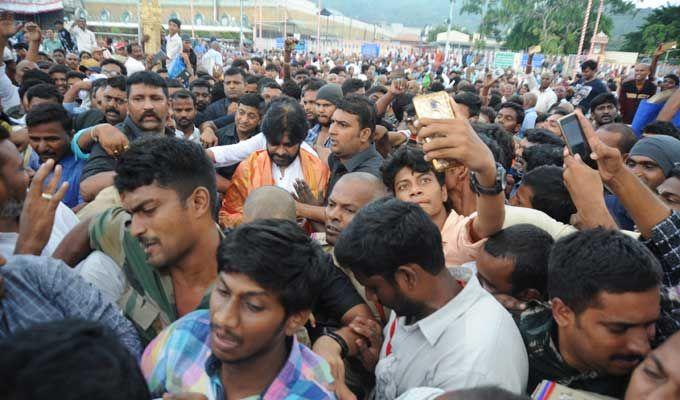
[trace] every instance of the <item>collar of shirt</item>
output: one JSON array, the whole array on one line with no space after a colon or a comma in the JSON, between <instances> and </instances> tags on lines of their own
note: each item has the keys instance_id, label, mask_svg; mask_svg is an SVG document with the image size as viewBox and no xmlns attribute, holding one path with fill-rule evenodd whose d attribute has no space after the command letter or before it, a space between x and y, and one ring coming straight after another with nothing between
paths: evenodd
<instances>
[{"instance_id":1,"label":"collar of shirt","mask_svg":"<svg viewBox=\"0 0 680 400\"><path fill-rule=\"evenodd\" d=\"M483 293L483 290L476 277L471 277L463 289L457 295L441 308L411 326L405 326L404 329L419 329L431 346L435 345L440 337L453 321L458 319L470 309Z\"/></svg>"},{"instance_id":2,"label":"collar of shirt","mask_svg":"<svg viewBox=\"0 0 680 400\"><path fill-rule=\"evenodd\" d=\"M319 384L332 381L329 368L318 356L313 358L307 357L303 354L304 347L298 343L297 338L293 335L292 340L288 340L290 350L288 358L277 376L261 395L250 396L246 399L288 398L287 396L299 395L303 398L322 398L303 396L313 392L322 393L326 390ZM210 379L211 385L215 390L216 399L225 399L224 390L220 377L221 362L212 353L205 362L205 370ZM303 372L307 369L313 369L319 383L306 379Z\"/></svg>"},{"instance_id":3,"label":"collar of shirt","mask_svg":"<svg viewBox=\"0 0 680 400\"><path fill-rule=\"evenodd\" d=\"M184 132L178 129L175 130L175 134L177 138L184 139L186 139L192 142L201 144L200 143L200 131L195 125L192 133L188 138L186 137Z\"/></svg>"},{"instance_id":4,"label":"collar of shirt","mask_svg":"<svg viewBox=\"0 0 680 400\"><path fill-rule=\"evenodd\" d=\"M145 131L140 128L131 120L130 116L127 116L123 122L115 126L129 137L129 139L133 140L144 136L150 133L149 131ZM172 137L176 136L176 132L168 127L165 127L163 132L166 136L170 136ZM160 134L160 132L152 132L156 133Z\"/></svg>"},{"instance_id":5,"label":"collar of shirt","mask_svg":"<svg viewBox=\"0 0 680 400\"><path fill-rule=\"evenodd\" d=\"M372 143L368 148L356 154L351 158L347 161L343 163L335 154L331 153L329 160L329 166L332 173L336 173L340 168L344 168L348 172L352 172L358 168L364 163L368 160L376 156L379 156Z\"/></svg>"}]
</instances>

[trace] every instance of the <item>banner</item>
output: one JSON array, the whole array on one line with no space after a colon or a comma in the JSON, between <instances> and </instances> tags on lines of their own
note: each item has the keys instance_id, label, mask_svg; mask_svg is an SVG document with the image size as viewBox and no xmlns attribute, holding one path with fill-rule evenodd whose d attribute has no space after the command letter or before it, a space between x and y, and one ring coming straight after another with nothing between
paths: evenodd
<instances>
[{"instance_id":1,"label":"banner","mask_svg":"<svg viewBox=\"0 0 680 400\"><path fill-rule=\"evenodd\" d=\"M515 53L509 52L496 52L494 59L494 68L500 68L504 69L506 68L510 68L514 66L515 58Z\"/></svg>"},{"instance_id":2,"label":"banner","mask_svg":"<svg viewBox=\"0 0 680 400\"><path fill-rule=\"evenodd\" d=\"M370 57L374 58L379 56L380 51L380 47L379 44L371 43L365 43L361 45L361 55L366 57Z\"/></svg>"},{"instance_id":3,"label":"banner","mask_svg":"<svg viewBox=\"0 0 680 400\"><path fill-rule=\"evenodd\" d=\"M35 14L63 10L63 2L60 0L1 0L0 9L19 14Z\"/></svg>"}]
</instances>

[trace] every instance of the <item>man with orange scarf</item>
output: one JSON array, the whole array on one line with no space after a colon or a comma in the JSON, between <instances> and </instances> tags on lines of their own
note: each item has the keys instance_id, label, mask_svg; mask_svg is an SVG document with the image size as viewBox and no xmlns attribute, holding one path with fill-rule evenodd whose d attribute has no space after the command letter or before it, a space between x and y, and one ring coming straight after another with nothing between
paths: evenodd
<instances>
[{"instance_id":1,"label":"man with orange scarf","mask_svg":"<svg viewBox=\"0 0 680 400\"><path fill-rule=\"evenodd\" d=\"M300 147L309 130L304 108L292 98L282 97L272 101L267 112L263 118L261 129L267 140L267 149L254 152L240 164L233 176L232 183L223 200L219 215L219 222L222 227L234 227L240 224L243 216L243 205L250 191L262 186L275 185L295 194L295 185L298 180L304 180L314 196L323 198L328 184L330 172L326 166L316 155Z\"/></svg>"}]
</instances>

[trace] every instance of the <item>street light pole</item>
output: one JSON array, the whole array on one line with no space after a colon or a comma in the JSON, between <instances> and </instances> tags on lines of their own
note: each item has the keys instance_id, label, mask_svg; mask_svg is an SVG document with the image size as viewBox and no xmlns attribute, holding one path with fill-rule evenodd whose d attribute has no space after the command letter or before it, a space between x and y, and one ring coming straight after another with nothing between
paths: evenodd
<instances>
[{"instance_id":1,"label":"street light pole","mask_svg":"<svg viewBox=\"0 0 680 400\"><path fill-rule=\"evenodd\" d=\"M243 44L244 40L243 31L243 0L240 0L240 27L239 46L239 50L243 52Z\"/></svg>"},{"instance_id":2,"label":"street light pole","mask_svg":"<svg viewBox=\"0 0 680 400\"><path fill-rule=\"evenodd\" d=\"M453 15L454 5L455 1L454 0L450 0L450 6L448 22L447 30L446 43L444 61L445 65L446 64L449 56L450 34Z\"/></svg>"}]
</instances>

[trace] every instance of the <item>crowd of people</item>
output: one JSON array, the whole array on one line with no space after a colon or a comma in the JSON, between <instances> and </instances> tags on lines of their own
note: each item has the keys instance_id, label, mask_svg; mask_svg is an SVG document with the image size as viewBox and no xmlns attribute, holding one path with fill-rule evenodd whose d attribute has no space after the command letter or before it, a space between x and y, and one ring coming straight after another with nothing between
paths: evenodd
<instances>
[{"instance_id":1,"label":"crowd of people","mask_svg":"<svg viewBox=\"0 0 680 400\"><path fill-rule=\"evenodd\" d=\"M82 18L68 31L60 21L51 31L32 23L17 25L10 13L0 14L0 101L0 397L22 399L237 399L504 399L547 398L545 389L578 390L583 398L680 399L680 154L680 129L673 122L680 108L679 76L656 76L656 61L636 64L629 79L604 81L595 60L584 61L572 76L547 68L519 71L472 67L433 54L368 58L336 52L326 56L294 52L294 40L288 39L282 51L248 52L226 49L216 40L198 52L178 20L171 18L162 54L145 54L145 45L97 38ZM454 119L434 119L415 113L416 95L444 92ZM558 120L574 112L591 156L572 155ZM642 109L655 101L661 109L651 118Z\"/></svg>"}]
</instances>

